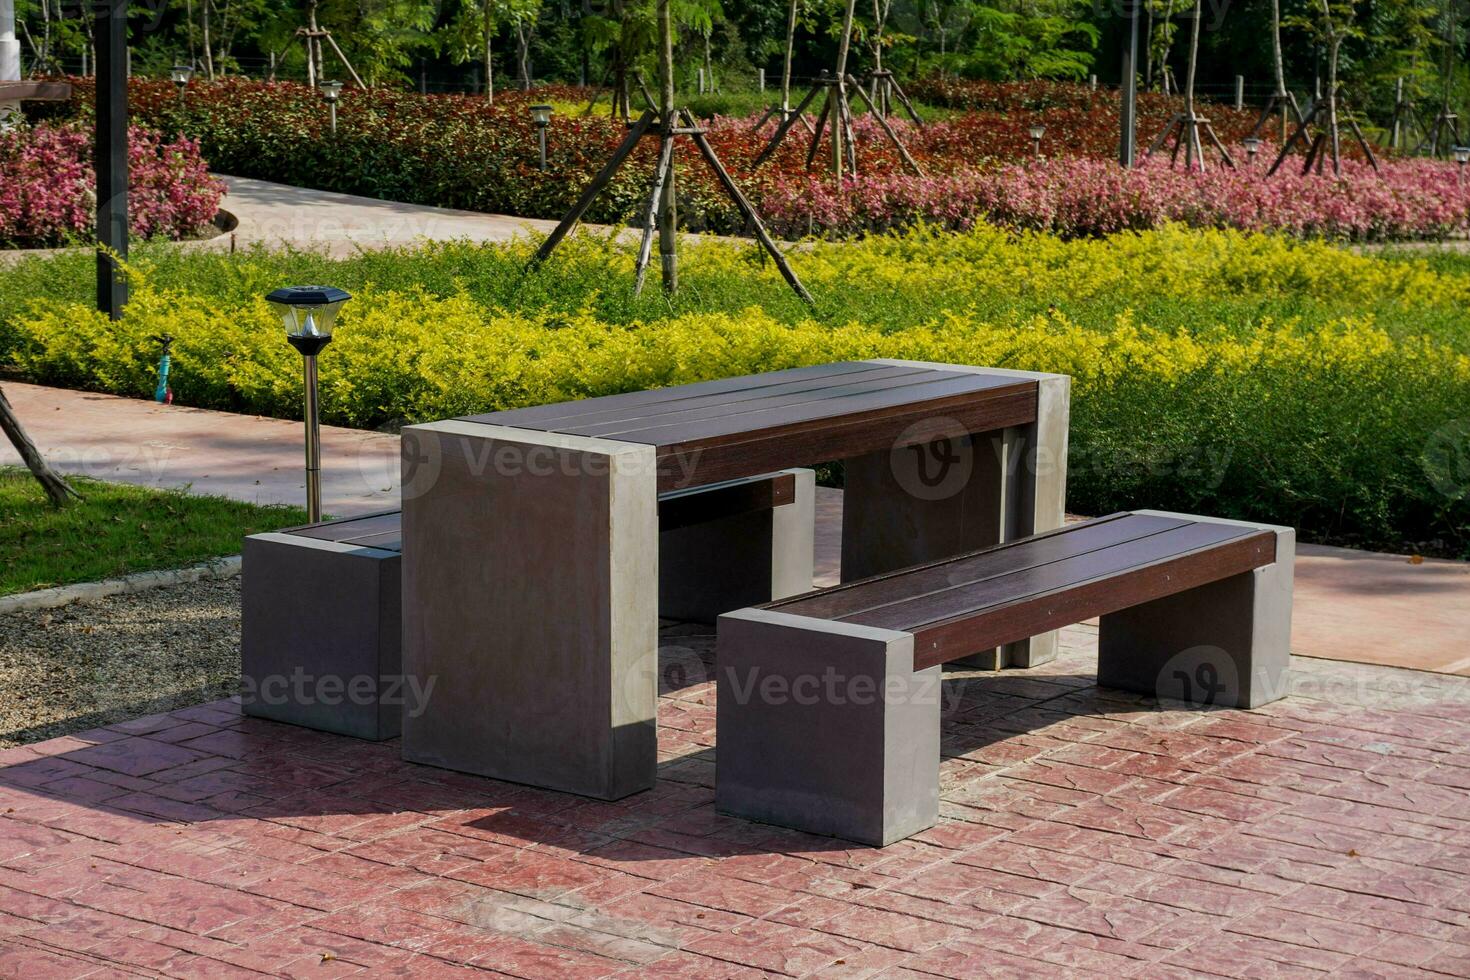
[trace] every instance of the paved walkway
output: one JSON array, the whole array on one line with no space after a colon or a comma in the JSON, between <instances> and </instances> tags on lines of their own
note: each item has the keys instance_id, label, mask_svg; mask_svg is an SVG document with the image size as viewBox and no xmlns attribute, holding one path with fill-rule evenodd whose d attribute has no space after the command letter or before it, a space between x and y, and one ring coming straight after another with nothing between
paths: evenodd
<instances>
[{"instance_id":1,"label":"paved walkway","mask_svg":"<svg viewBox=\"0 0 1470 980\"><path fill-rule=\"evenodd\" d=\"M1470 683L1448 676L1299 659L1293 696L1255 711L1173 710L1094 686L1095 632L1067 629L1058 662L1005 676L946 673L940 825L887 849L867 849L717 815L711 799L716 757L712 636L686 628L664 632L659 779L654 789L608 804L407 764L394 743L370 743L242 717L226 700L0 752L0 976L380 976L565 978L954 977L1466 977L1470 963Z\"/></svg>"},{"instance_id":2,"label":"paved walkway","mask_svg":"<svg viewBox=\"0 0 1470 980\"><path fill-rule=\"evenodd\" d=\"M287 244L300 248L325 248L334 255L350 254L357 249L409 244L419 239L444 240L505 241L531 230L547 233L557 224L553 221L415 205L310 189L245 178L222 176L229 189L222 206L236 216L240 224L233 234L237 243ZM203 247L228 248L231 237L227 234Z\"/></svg>"},{"instance_id":3,"label":"paved walkway","mask_svg":"<svg viewBox=\"0 0 1470 980\"><path fill-rule=\"evenodd\" d=\"M65 471L153 486L189 486L195 491L259 502L301 502L304 498L300 424L29 385L8 382L4 389L42 451ZM1292 649L1302 655L1470 675L1470 563L1429 560L1415 565L1403 557L1305 545L1299 549ZM398 439L392 435L326 426L323 430L323 486L326 511L341 516L397 506ZM841 493L823 494L820 518L819 565L829 577L835 574ZM7 444L0 448L0 463L19 463Z\"/></svg>"}]
</instances>

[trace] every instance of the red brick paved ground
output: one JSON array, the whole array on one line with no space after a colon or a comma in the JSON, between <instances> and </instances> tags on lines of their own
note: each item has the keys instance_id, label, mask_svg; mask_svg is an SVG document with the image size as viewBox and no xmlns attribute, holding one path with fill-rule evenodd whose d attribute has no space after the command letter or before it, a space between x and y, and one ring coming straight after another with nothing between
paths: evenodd
<instances>
[{"instance_id":1,"label":"red brick paved ground","mask_svg":"<svg viewBox=\"0 0 1470 980\"><path fill-rule=\"evenodd\" d=\"M611 805L403 764L393 744L374 745L243 718L225 701L0 753L0 976L17 977L276 974L567 977L881 976L895 978L1076 975L1393 976L1470 975L1470 698L1463 679L1303 660L1297 695L1259 711L1177 711L1091 686L1093 634L1069 630L1064 658L1040 670L999 676L950 674L941 826L886 850L856 848L718 816L712 810L714 699L704 676L709 640L676 628L666 632L662 778L654 791Z\"/></svg>"}]
</instances>

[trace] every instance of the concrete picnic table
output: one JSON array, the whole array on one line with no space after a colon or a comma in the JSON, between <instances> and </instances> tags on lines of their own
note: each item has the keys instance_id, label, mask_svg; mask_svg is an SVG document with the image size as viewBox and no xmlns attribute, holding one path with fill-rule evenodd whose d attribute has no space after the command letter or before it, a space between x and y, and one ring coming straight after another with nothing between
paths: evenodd
<instances>
[{"instance_id":1,"label":"concrete picnic table","mask_svg":"<svg viewBox=\"0 0 1470 980\"><path fill-rule=\"evenodd\" d=\"M827 460L844 462L842 579L862 578L1063 525L1070 383L1066 376L923 362L872 360L829 364L493 413L408 427L403 432L403 670L431 692L421 712L404 718L403 756L413 761L611 801L650 787L655 783L658 656L658 494ZM1053 658L1056 638L1048 634L995 651L989 666L1031 666Z\"/></svg>"}]
</instances>

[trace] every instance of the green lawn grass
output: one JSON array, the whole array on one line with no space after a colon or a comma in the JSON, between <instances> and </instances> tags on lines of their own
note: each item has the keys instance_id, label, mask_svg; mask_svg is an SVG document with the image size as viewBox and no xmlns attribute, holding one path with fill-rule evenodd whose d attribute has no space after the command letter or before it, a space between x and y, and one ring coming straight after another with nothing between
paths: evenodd
<instances>
[{"instance_id":1,"label":"green lawn grass","mask_svg":"<svg viewBox=\"0 0 1470 980\"><path fill-rule=\"evenodd\" d=\"M76 478L69 480L85 500L62 509L51 508L40 486L25 469L0 468L0 595L95 580L137 572L180 567L208 559L239 553L243 536L306 522L305 511L294 507L256 505L225 499Z\"/></svg>"}]
</instances>

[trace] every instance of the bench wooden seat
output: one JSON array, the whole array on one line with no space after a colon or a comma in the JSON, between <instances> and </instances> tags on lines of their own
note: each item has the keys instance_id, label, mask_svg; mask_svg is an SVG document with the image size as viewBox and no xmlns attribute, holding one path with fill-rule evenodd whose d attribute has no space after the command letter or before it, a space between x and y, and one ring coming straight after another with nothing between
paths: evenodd
<instances>
[{"instance_id":1,"label":"bench wooden seat","mask_svg":"<svg viewBox=\"0 0 1470 980\"><path fill-rule=\"evenodd\" d=\"M402 512L386 512L312 524L246 538L242 562L242 706L246 714L364 738L386 739L401 733L401 699L414 694L402 685ZM813 576L815 484L813 470L793 469L660 494L659 499L659 613L668 618L711 623L722 612L810 590ZM301 695L322 687L325 678L336 693L331 699ZM357 678L367 695L354 698L347 687ZM290 680L299 673L304 687Z\"/></svg>"},{"instance_id":2,"label":"bench wooden seat","mask_svg":"<svg viewBox=\"0 0 1470 980\"><path fill-rule=\"evenodd\" d=\"M932 825L937 814L940 704L939 667L1034 635L1100 616L1098 683L1171 699L1247 707L1282 697L1288 659L1294 532L1287 528L1140 510L1101 518L970 553L727 614L719 623L717 806L723 811L785 826L882 845Z\"/></svg>"}]
</instances>

